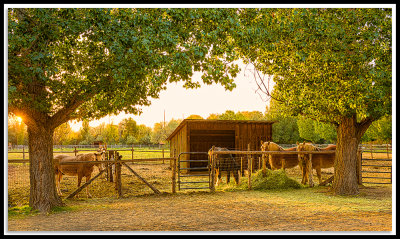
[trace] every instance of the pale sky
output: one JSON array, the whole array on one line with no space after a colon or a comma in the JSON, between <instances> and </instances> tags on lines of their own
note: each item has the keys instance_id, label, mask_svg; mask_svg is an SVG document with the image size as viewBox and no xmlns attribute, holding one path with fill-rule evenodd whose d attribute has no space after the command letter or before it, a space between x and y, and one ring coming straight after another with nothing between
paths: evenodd
<instances>
[{"instance_id":1,"label":"pale sky","mask_svg":"<svg viewBox=\"0 0 400 239\"><path fill-rule=\"evenodd\" d=\"M153 128L155 123L164 121L164 109L166 123L172 119L182 119L194 114L207 118L211 113L219 114L223 113L227 110L231 110L236 113L239 111L259 111L264 113L268 103L265 100L265 96L262 97L256 92L257 88L254 77L248 66L245 71L245 65L241 64L241 71L235 79L236 88L231 91L227 91L220 84L204 85L197 89L187 89L183 88L183 82L173 83L169 83L166 90L160 92L159 99L151 99L151 106L142 106L142 115L137 115L121 113L120 115L107 116L99 120L90 121L89 125L94 128L104 122L107 124L111 122L116 125L123 119L131 117L136 121L138 125L142 124ZM71 125L75 131L79 130L83 122L78 122ZM201 73L196 72L193 76L194 80L201 82Z\"/></svg>"}]
</instances>

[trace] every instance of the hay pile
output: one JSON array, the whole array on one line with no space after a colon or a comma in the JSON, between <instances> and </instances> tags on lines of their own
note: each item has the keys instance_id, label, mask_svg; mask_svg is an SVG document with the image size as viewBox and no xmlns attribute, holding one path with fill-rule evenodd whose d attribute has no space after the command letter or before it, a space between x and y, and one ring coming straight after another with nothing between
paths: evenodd
<instances>
[{"instance_id":1,"label":"hay pile","mask_svg":"<svg viewBox=\"0 0 400 239\"><path fill-rule=\"evenodd\" d=\"M252 190L257 190L261 191L265 190L298 189L304 187L300 183L293 179L288 177L284 170L271 170L267 169L265 177L262 172L262 170L259 170L253 174L252 173L251 180ZM239 185L236 185L234 181L227 184L223 184L217 188L224 191L248 190L248 177L242 177L240 181Z\"/></svg>"}]
</instances>

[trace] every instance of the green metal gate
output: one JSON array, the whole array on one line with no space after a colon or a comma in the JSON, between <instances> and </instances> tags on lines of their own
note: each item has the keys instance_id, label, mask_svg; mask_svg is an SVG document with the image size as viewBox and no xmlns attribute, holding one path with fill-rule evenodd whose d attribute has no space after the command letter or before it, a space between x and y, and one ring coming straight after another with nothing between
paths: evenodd
<instances>
[{"instance_id":1,"label":"green metal gate","mask_svg":"<svg viewBox=\"0 0 400 239\"><path fill-rule=\"evenodd\" d=\"M208 155L208 152L183 152L178 155L177 175L178 173L178 190L199 189L210 189L211 185L211 168L209 160L182 160L181 155L187 154L191 155L196 154L203 154ZM191 162L204 162L208 166L198 167L190 167ZM188 162L189 167L181 167L181 163ZM183 174L182 171L187 171L187 173Z\"/></svg>"}]
</instances>

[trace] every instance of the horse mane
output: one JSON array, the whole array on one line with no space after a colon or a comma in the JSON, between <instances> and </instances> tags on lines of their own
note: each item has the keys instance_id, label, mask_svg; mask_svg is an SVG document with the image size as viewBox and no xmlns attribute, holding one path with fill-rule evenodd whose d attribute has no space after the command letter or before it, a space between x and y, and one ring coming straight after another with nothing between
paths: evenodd
<instances>
[{"instance_id":1,"label":"horse mane","mask_svg":"<svg viewBox=\"0 0 400 239\"><path fill-rule=\"evenodd\" d=\"M273 142L269 141L262 143L262 148L264 145L264 150L267 151L283 151L284 149L284 148L277 144Z\"/></svg>"},{"instance_id":2,"label":"horse mane","mask_svg":"<svg viewBox=\"0 0 400 239\"><path fill-rule=\"evenodd\" d=\"M300 146L300 150L298 151L320 151L322 150L311 143L305 143L304 141L304 143L297 145Z\"/></svg>"}]
</instances>

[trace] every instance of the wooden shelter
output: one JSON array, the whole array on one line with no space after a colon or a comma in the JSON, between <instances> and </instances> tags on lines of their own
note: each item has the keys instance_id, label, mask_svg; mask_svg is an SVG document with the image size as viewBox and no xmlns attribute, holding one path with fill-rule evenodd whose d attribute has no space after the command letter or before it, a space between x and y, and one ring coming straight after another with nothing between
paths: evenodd
<instances>
[{"instance_id":1,"label":"wooden shelter","mask_svg":"<svg viewBox=\"0 0 400 239\"><path fill-rule=\"evenodd\" d=\"M233 150L248 150L248 144L250 144L250 150L254 150L259 151L261 146L260 140L265 141L272 140L272 125L274 121L235 120L215 120L193 119L184 119L181 123L172 133L167 139L170 143L171 156L177 156L183 152L208 152L212 146L223 147ZM208 159L206 154L184 154L179 158L182 160L204 160ZM180 166L186 168L201 167L206 163L194 162L184 162Z\"/></svg>"}]
</instances>

